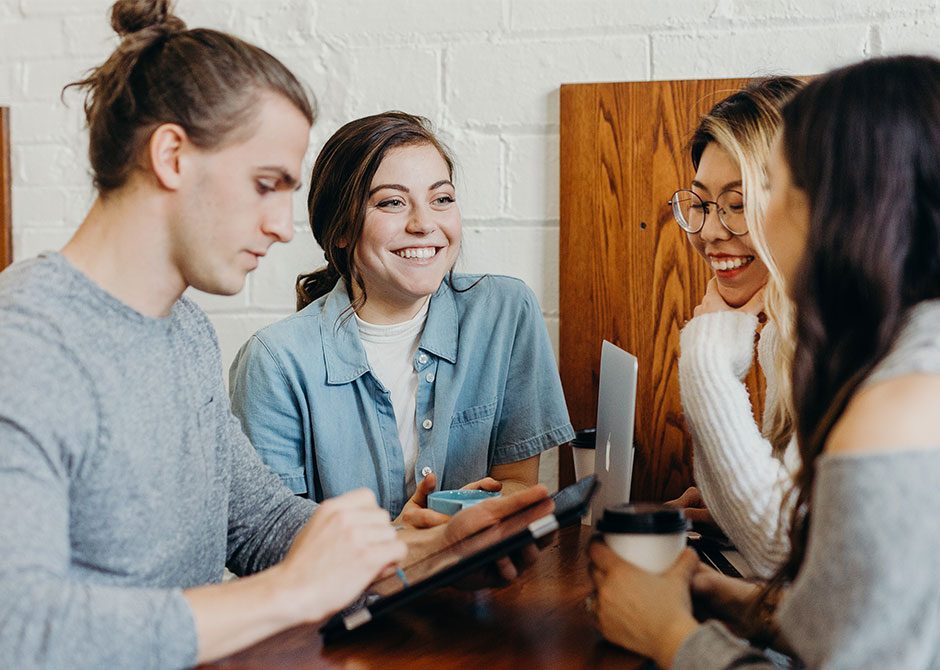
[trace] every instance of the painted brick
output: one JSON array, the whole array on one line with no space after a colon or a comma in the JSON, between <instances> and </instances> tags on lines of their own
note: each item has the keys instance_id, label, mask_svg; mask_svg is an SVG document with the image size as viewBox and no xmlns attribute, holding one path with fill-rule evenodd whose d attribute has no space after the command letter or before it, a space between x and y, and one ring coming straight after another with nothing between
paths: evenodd
<instances>
[{"instance_id":1,"label":"painted brick","mask_svg":"<svg viewBox=\"0 0 940 670\"><path fill-rule=\"evenodd\" d=\"M441 132L440 136L455 157L456 168L455 172L458 200L462 216L466 219L481 219L499 216L501 209L501 177L503 173L501 143L498 136L459 130L455 132Z\"/></svg>"},{"instance_id":2,"label":"painted brick","mask_svg":"<svg viewBox=\"0 0 940 670\"><path fill-rule=\"evenodd\" d=\"M71 149L63 145L50 144L48 145L15 145L11 159L15 186L81 185L87 181L86 172L75 169L83 160Z\"/></svg>"},{"instance_id":3,"label":"painted brick","mask_svg":"<svg viewBox=\"0 0 940 670\"><path fill-rule=\"evenodd\" d=\"M289 312L279 313L245 314L236 315L232 314L210 314L209 318L216 330L221 351L222 370L226 388L228 385L229 370L236 354L242 345L258 330L287 316Z\"/></svg>"},{"instance_id":4,"label":"painted brick","mask_svg":"<svg viewBox=\"0 0 940 670\"><path fill-rule=\"evenodd\" d=\"M61 98L63 87L68 84L81 78L91 68L97 65L100 59L87 57L58 60L46 60L35 62L27 62L24 68L23 81L24 95L27 100L46 101L54 101L58 102ZM71 88L64 98L66 105L82 119L82 94L78 91Z\"/></svg>"},{"instance_id":5,"label":"painted brick","mask_svg":"<svg viewBox=\"0 0 940 670\"><path fill-rule=\"evenodd\" d=\"M17 60L24 60L32 58L48 58L64 53L64 37L61 21L52 19L37 19L33 20L3 21L0 26L0 51L5 59L13 57Z\"/></svg>"},{"instance_id":6,"label":"painted brick","mask_svg":"<svg viewBox=\"0 0 940 670\"><path fill-rule=\"evenodd\" d=\"M75 109L70 109L61 103L42 102L14 104L11 109L11 135L18 142L26 143L41 142L55 142L70 143L82 132L82 119Z\"/></svg>"},{"instance_id":7,"label":"painted brick","mask_svg":"<svg viewBox=\"0 0 940 670\"><path fill-rule=\"evenodd\" d=\"M904 53L927 54L940 58L940 18L935 17L931 20L924 20L906 23L893 23L882 25L879 29L882 46L882 53L886 55Z\"/></svg>"},{"instance_id":8,"label":"painted brick","mask_svg":"<svg viewBox=\"0 0 940 670\"><path fill-rule=\"evenodd\" d=\"M539 227L519 227L481 228L468 226L463 229L463 249L455 269L462 272L504 274L522 279L534 292L544 312L557 312L559 302L558 285L559 245L559 228Z\"/></svg>"},{"instance_id":9,"label":"painted brick","mask_svg":"<svg viewBox=\"0 0 940 670\"><path fill-rule=\"evenodd\" d=\"M445 62L448 114L457 123L542 126L559 123L559 86L563 83L602 81L644 80L649 76L646 37L628 36L613 38L588 38L515 42L509 44L467 43L454 46Z\"/></svg>"},{"instance_id":10,"label":"painted brick","mask_svg":"<svg viewBox=\"0 0 940 670\"><path fill-rule=\"evenodd\" d=\"M71 229L27 229L16 232L14 236L14 260L18 261L34 257L43 251L55 251L61 249L68 241L75 231Z\"/></svg>"},{"instance_id":11,"label":"painted brick","mask_svg":"<svg viewBox=\"0 0 940 670\"><path fill-rule=\"evenodd\" d=\"M398 48L360 48L348 50L344 55L350 62L350 81L355 83L349 87L345 112L348 120L388 110L402 110L437 120L440 114L441 101L439 63L439 54L434 50L411 47Z\"/></svg>"},{"instance_id":12,"label":"painted brick","mask_svg":"<svg viewBox=\"0 0 940 670\"><path fill-rule=\"evenodd\" d=\"M103 61L119 43L119 38L111 27L107 17L96 15L88 16L67 17L64 21L64 28L67 50L70 55L87 56Z\"/></svg>"},{"instance_id":13,"label":"painted brick","mask_svg":"<svg viewBox=\"0 0 940 670\"><path fill-rule=\"evenodd\" d=\"M778 0L724 0L720 4L718 15L739 21L757 22L769 20L801 21L819 19L826 19L841 22L860 19L936 12L936 3L932 0L909 0L898 3L888 3L883 0L791 0L785 3Z\"/></svg>"},{"instance_id":14,"label":"painted brick","mask_svg":"<svg viewBox=\"0 0 940 670\"><path fill-rule=\"evenodd\" d=\"M559 135L529 135L508 138L509 151L507 164L508 200L506 213L510 217L524 219L559 219Z\"/></svg>"},{"instance_id":15,"label":"painted brick","mask_svg":"<svg viewBox=\"0 0 940 670\"><path fill-rule=\"evenodd\" d=\"M412 35L421 36L498 30L501 26L502 16L502 2L498 0L475 0L471 3L464 0L409 0L407 5L391 5L385 0L348 0L344 2L327 2L321 3L316 21L317 34L326 37L335 36L354 37L367 36Z\"/></svg>"},{"instance_id":16,"label":"painted brick","mask_svg":"<svg viewBox=\"0 0 940 670\"><path fill-rule=\"evenodd\" d=\"M12 194L13 200L14 226L20 229L40 228L54 226L63 226L65 222L67 193L63 190L54 186L33 188L19 187L13 189Z\"/></svg>"},{"instance_id":17,"label":"painted brick","mask_svg":"<svg viewBox=\"0 0 940 670\"><path fill-rule=\"evenodd\" d=\"M573 29L652 27L659 29L672 26L686 26L707 21L720 4L716 0L690 2L686 0L660 0L656 2L626 2L622 0L571 0L555 3L547 12L545 0L510 0L510 30L548 30L569 31Z\"/></svg>"},{"instance_id":18,"label":"painted brick","mask_svg":"<svg viewBox=\"0 0 940 670\"><path fill-rule=\"evenodd\" d=\"M862 24L828 28L793 28L755 31L739 30L704 32L689 34L653 34L653 78L662 80L707 77L727 77L790 73L795 74L814 74L861 58L865 55L868 27Z\"/></svg>"},{"instance_id":19,"label":"painted brick","mask_svg":"<svg viewBox=\"0 0 940 670\"><path fill-rule=\"evenodd\" d=\"M287 44L309 46L313 40L313 18L315 11L315 4L306 0L282 0L278 3L252 1L250 2L237 2L232 7L231 19L226 29L243 38L256 43L270 50L274 45Z\"/></svg>"},{"instance_id":20,"label":"painted brick","mask_svg":"<svg viewBox=\"0 0 940 670\"><path fill-rule=\"evenodd\" d=\"M290 243L273 245L257 269L250 277L250 300L252 308L291 312L295 306L295 281L298 274L311 271L323 264L323 255L307 228L297 232Z\"/></svg>"},{"instance_id":21,"label":"painted brick","mask_svg":"<svg viewBox=\"0 0 940 670\"><path fill-rule=\"evenodd\" d=\"M20 95L20 84L21 78L20 74L22 67L16 64L5 64L0 66L0 105L7 106Z\"/></svg>"},{"instance_id":22,"label":"painted brick","mask_svg":"<svg viewBox=\"0 0 940 670\"><path fill-rule=\"evenodd\" d=\"M107 22L107 13L111 3L106 0L70 0L66 3L61 0L18 0L22 12L26 17L37 16L58 16L74 14L99 14L102 22ZM14 0L4 0L12 6Z\"/></svg>"}]
</instances>

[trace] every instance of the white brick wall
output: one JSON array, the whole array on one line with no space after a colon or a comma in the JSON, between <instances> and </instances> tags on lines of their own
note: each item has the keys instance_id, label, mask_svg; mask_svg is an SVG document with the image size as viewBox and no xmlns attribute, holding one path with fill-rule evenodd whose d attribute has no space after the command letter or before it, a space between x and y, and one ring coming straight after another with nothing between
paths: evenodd
<instances>
[{"instance_id":1,"label":"white brick wall","mask_svg":"<svg viewBox=\"0 0 940 670\"><path fill-rule=\"evenodd\" d=\"M739 76L780 72L809 74L867 56L908 51L940 54L940 11L937 0L473 0L277 0L179 0L178 13L190 24L229 30L258 43L285 61L317 94L321 117L313 132L307 166L327 136L346 120L385 109L401 109L430 117L456 154L466 242L459 269L521 276L539 296L553 342L558 343L558 86L572 82ZM105 20L110 0L0 0L0 104L13 106L14 242L17 259L63 245L92 200L78 95L68 95L66 107L59 98L62 86L102 59L116 43ZM240 294L231 298L197 295L217 325L226 363L256 328L293 311L293 276L316 265L322 257L305 228L304 196L298 193L294 212L299 233L290 245L274 249Z\"/></svg>"}]
</instances>

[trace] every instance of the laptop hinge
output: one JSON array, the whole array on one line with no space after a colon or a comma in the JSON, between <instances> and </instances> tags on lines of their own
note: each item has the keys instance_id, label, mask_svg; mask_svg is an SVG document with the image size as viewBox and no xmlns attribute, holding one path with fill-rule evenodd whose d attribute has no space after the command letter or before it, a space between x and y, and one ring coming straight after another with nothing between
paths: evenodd
<instances>
[{"instance_id":1,"label":"laptop hinge","mask_svg":"<svg viewBox=\"0 0 940 670\"><path fill-rule=\"evenodd\" d=\"M532 535L534 539L539 539L553 532L559 528L559 524L558 521L554 515L548 515L535 521L528 526L528 530Z\"/></svg>"},{"instance_id":2,"label":"laptop hinge","mask_svg":"<svg viewBox=\"0 0 940 670\"><path fill-rule=\"evenodd\" d=\"M349 615L343 617L343 620L346 630L352 630L372 620L372 616L367 607L363 607L363 608Z\"/></svg>"}]
</instances>

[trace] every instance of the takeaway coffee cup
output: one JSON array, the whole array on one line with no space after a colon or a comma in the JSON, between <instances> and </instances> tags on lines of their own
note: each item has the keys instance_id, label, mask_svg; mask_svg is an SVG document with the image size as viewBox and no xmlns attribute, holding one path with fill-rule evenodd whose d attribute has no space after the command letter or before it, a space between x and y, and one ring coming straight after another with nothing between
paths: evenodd
<instances>
[{"instance_id":1,"label":"takeaway coffee cup","mask_svg":"<svg viewBox=\"0 0 940 670\"><path fill-rule=\"evenodd\" d=\"M575 437L571 444L574 463L575 479L579 480L594 473L595 467L595 451L596 429L591 428L580 430L575 433Z\"/></svg>"},{"instance_id":2,"label":"takeaway coffee cup","mask_svg":"<svg viewBox=\"0 0 940 670\"><path fill-rule=\"evenodd\" d=\"M681 509L660 505L642 504L623 504L606 507L596 529L602 533L606 544L622 558L647 571L658 574L667 570L675 561L686 545L686 533L689 525Z\"/></svg>"}]
</instances>

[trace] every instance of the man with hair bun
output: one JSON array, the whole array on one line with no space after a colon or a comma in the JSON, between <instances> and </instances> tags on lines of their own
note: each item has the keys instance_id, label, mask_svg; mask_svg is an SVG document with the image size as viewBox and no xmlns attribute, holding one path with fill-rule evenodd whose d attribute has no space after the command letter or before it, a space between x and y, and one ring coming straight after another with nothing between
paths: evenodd
<instances>
[{"instance_id":1,"label":"man with hair bun","mask_svg":"<svg viewBox=\"0 0 940 670\"><path fill-rule=\"evenodd\" d=\"M220 295L236 294L271 244L292 239L291 195L297 186L314 112L305 91L286 67L265 51L223 32L186 28L165 0L118 0L111 9L111 23L123 40L109 58L75 86L85 90L90 160L98 196L74 236L62 250L18 263L0 275L0 582L0 660L10 668L177 668L221 658L285 628L326 619L356 597L378 574L420 547L427 549L477 531L494 519L546 498L544 486L485 504L434 530L396 532L369 490L357 490L320 505L294 496L259 460L229 408L216 336L206 316L183 292L189 287ZM221 584L224 566L245 578Z\"/></svg>"}]
</instances>

